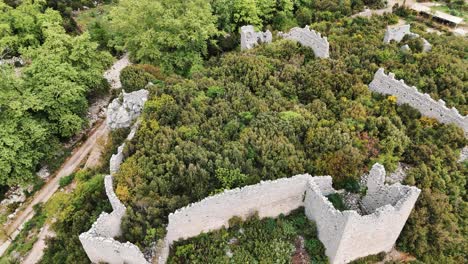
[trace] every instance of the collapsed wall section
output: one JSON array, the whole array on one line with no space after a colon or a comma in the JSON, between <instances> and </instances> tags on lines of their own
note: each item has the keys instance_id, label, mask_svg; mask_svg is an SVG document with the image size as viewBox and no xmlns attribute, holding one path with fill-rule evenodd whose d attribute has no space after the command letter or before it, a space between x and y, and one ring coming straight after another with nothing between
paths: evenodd
<instances>
[{"instance_id":1,"label":"collapsed wall section","mask_svg":"<svg viewBox=\"0 0 468 264\"><path fill-rule=\"evenodd\" d=\"M396 80L393 73L389 73L388 77L384 72L385 69L381 68L375 73L373 81L369 85L369 89L377 93L392 95L397 97L397 103L401 105L405 103L420 111L422 115L436 119L441 123L452 123L458 126L464 130L466 136L468 136L468 117L460 115L458 111L454 108L447 108L443 100L436 101L427 94L419 92L416 87L406 85L403 80Z\"/></svg>"},{"instance_id":2,"label":"collapsed wall section","mask_svg":"<svg viewBox=\"0 0 468 264\"><path fill-rule=\"evenodd\" d=\"M272 33L268 30L264 32L256 32L254 28L255 27L251 25L247 25L240 28L241 36L241 50L248 49L252 49L252 48L260 43L271 43L272 41Z\"/></svg>"},{"instance_id":3,"label":"collapsed wall section","mask_svg":"<svg viewBox=\"0 0 468 264\"><path fill-rule=\"evenodd\" d=\"M415 34L410 32L410 25L403 25L399 26L393 27L388 26L384 36L384 43L388 44L391 40L395 40L396 42L400 42L406 35Z\"/></svg>"},{"instance_id":4,"label":"collapsed wall section","mask_svg":"<svg viewBox=\"0 0 468 264\"><path fill-rule=\"evenodd\" d=\"M323 58L329 58L329 43L326 37L322 37L321 34L313 30L309 29L309 26L305 26L304 28L296 27L292 28L288 33L284 33L280 32L279 35L284 38L296 41L300 43L301 45L312 48L316 57Z\"/></svg>"}]
</instances>

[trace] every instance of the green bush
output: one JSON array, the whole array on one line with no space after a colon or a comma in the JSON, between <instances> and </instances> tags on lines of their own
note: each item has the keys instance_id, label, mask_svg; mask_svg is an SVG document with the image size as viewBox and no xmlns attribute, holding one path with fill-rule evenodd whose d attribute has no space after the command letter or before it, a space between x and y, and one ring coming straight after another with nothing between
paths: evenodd
<instances>
[{"instance_id":1,"label":"green bush","mask_svg":"<svg viewBox=\"0 0 468 264\"><path fill-rule=\"evenodd\" d=\"M121 71L120 80L122 84L122 87L126 93L131 92L139 90L144 89L147 84L151 82L163 81L164 77L160 72L159 68L149 65L142 64L144 65L131 65L126 67Z\"/></svg>"},{"instance_id":2,"label":"green bush","mask_svg":"<svg viewBox=\"0 0 468 264\"><path fill-rule=\"evenodd\" d=\"M62 188L68 185L72 182L75 177L75 173L72 173L72 174L65 176L59 179L59 184L60 188Z\"/></svg>"},{"instance_id":3,"label":"green bush","mask_svg":"<svg viewBox=\"0 0 468 264\"><path fill-rule=\"evenodd\" d=\"M328 199L333 205L337 210L342 211L347 210L347 209L342 199L341 195L337 193L334 193L327 196Z\"/></svg>"},{"instance_id":4,"label":"green bush","mask_svg":"<svg viewBox=\"0 0 468 264\"><path fill-rule=\"evenodd\" d=\"M200 234L199 236L182 241L176 242L172 248L168 262L172 264L179 263L200 263L204 262L213 263L290 263L292 257L296 250L295 244L298 238L304 238L304 249L310 257L311 263L327 263L327 258L325 254L325 248L318 238L315 223L307 219L303 208L299 208L287 216L281 215L275 219L271 218L259 219L256 213L243 222L240 217L234 217L228 221L231 228L218 230L213 232ZM229 257L227 253L233 254Z\"/></svg>"}]
</instances>

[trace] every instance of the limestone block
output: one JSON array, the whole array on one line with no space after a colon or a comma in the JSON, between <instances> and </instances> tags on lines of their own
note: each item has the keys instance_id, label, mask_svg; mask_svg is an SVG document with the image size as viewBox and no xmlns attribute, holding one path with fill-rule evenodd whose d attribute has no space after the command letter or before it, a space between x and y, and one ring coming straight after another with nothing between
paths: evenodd
<instances>
[{"instance_id":1,"label":"limestone block","mask_svg":"<svg viewBox=\"0 0 468 264\"><path fill-rule=\"evenodd\" d=\"M313 30L310 30L309 26L305 26L304 28L296 27L292 28L288 33L279 32L279 36L288 39L293 40L298 42L302 45L313 49L315 56L321 58L329 58L329 43L326 37L322 37L321 34Z\"/></svg>"},{"instance_id":2,"label":"limestone block","mask_svg":"<svg viewBox=\"0 0 468 264\"><path fill-rule=\"evenodd\" d=\"M110 173L113 174L117 172L118 172L119 169L124 157L123 156L123 150L125 146L125 143L122 144L122 145L118 147L118 149L117 153L112 155L110 159L109 166Z\"/></svg>"},{"instance_id":3,"label":"limestone block","mask_svg":"<svg viewBox=\"0 0 468 264\"><path fill-rule=\"evenodd\" d=\"M107 112L107 117L106 122L108 127L113 130L116 129L129 127L134 120L140 115L144 105L148 98L149 92L143 89L129 93L122 92L122 98L117 98L112 101L109 105Z\"/></svg>"},{"instance_id":4,"label":"limestone block","mask_svg":"<svg viewBox=\"0 0 468 264\"><path fill-rule=\"evenodd\" d=\"M256 32L253 26L252 25L249 25L241 27L241 50L250 49L259 44L260 43L271 43L272 41L272 33L268 30L264 32Z\"/></svg>"},{"instance_id":5,"label":"limestone block","mask_svg":"<svg viewBox=\"0 0 468 264\"><path fill-rule=\"evenodd\" d=\"M421 51L425 52L428 52L432 50L432 46L426 39L422 38L423 44L423 50Z\"/></svg>"},{"instance_id":6,"label":"limestone block","mask_svg":"<svg viewBox=\"0 0 468 264\"><path fill-rule=\"evenodd\" d=\"M409 45L406 44L404 45L400 48L401 51L406 52L410 52L411 50L409 46Z\"/></svg>"},{"instance_id":7,"label":"limestone block","mask_svg":"<svg viewBox=\"0 0 468 264\"><path fill-rule=\"evenodd\" d=\"M391 27L387 27L384 38L384 43L390 43L391 40L395 40L396 42L400 42L404 37L405 35L410 34L411 34L410 29L410 25L400 25L402 26Z\"/></svg>"}]
</instances>

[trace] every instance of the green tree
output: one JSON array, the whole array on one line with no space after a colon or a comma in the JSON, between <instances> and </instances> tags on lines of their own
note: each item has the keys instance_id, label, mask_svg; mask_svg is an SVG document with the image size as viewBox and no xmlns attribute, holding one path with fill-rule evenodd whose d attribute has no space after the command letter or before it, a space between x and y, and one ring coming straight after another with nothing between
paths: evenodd
<instances>
[{"instance_id":1,"label":"green tree","mask_svg":"<svg viewBox=\"0 0 468 264\"><path fill-rule=\"evenodd\" d=\"M149 0L122 0L111 12L112 27L118 35L114 44L127 48L137 61L158 65L167 71L175 71L182 74L188 74L195 65L201 64L203 56L207 54L207 40L219 33L214 24L216 19L211 13L211 6L207 1L201 0L159 0L155 1Z\"/></svg>"}]
</instances>

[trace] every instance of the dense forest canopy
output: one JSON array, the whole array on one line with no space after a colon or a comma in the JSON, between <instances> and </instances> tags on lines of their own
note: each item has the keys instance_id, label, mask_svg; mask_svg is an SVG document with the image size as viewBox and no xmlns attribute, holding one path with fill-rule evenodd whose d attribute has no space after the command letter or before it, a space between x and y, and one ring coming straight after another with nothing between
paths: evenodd
<instances>
[{"instance_id":1,"label":"dense forest canopy","mask_svg":"<svg viewBox=\"0 0 468 264\"><path fill-rule=\"evenodd\" d=\"M45 7L45 1L24 1L16 8L8 7L0 0L0 7L8 12L0 13L0 27L5 29L0 37L0 47L2 56L6 58L13 55L21 55L26 64L23 68L17 68L15 73L10 65L4 64L0 65L0 154L0 184L15 185L32 181L39 164L52 158L60 148L58 140L67 139L84 128L89 97L105 92L109 87L101 75L112 60L110 53L97 50L97 44L90 41L89 33L74 37L67 34L61 25L61 18L59 13Z\"/></svg>"}]
</instances>

